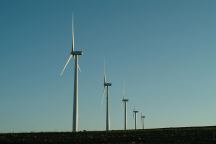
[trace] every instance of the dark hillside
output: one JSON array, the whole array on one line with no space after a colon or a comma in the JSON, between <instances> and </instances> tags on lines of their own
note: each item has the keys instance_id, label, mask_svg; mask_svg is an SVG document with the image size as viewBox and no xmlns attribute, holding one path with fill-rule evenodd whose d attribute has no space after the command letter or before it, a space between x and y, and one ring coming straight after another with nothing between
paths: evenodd
<instances>
[{"instance_id":1,"label":"dark hillside","mask_svg":"<svg viewBox=\"0 0 216 144\"><path fill-rule=\"evenodd\" d=\"M135 130L137 131L131 130L125 131L121 130L109 131L110 132L100 131L87 131L74 133L66 132L58 132L36 133L16 133L0 134L0 144L99 144L103 143L109 144L107 143L114 144L135 144L135 143L139 144L143 143L144 144L216 144L216 127L187 127L185 128L171 128L157 129Z\"/></svg>"}]
</instances>

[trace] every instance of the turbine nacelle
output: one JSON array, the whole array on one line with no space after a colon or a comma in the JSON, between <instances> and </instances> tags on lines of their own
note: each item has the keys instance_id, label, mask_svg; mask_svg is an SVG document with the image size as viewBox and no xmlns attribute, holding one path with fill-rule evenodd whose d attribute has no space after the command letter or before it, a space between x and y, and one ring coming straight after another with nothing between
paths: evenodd
<instances>
[{"instance_id":1,"label":"turbine nacelle","mask_svg":"<svg viewBox=\"0 0 216 144\"><path fill-rule=\"evenodd\" d=\"M140 111L135 110L132 112L137 113Z\"/></svg>"},{"instance_id":2,"label":"turbine nacelle","mask_svg":"<svg viewBox=\"0 0 216 144\"><path fill-rule=\"evenodd\" d=\"M112 84L113 83L109 83L105 82L104 84L104 88L106 86L111 86Z\"/></svg>"},{"instance_id":3,"label":"turbine nacelle","mask_svg":"<svg viewBox=\"0 0 216 144\"><path fill-rule=\"evenodd\" d=\"M130 100L128 99L123 98L122 101L124 102L128 102Z\"/></svg>"},{"instance_id":4,"label":"turbine nacelle","mask_svg":"<svg viewBox=\"0 0 216 144\"><path fill-rule=\"evenodd\" d=\"M81 51L72 51L71 54L71 55L75 56L73 55L82 55L84 53Z\"/></svg>"}]
</instances>

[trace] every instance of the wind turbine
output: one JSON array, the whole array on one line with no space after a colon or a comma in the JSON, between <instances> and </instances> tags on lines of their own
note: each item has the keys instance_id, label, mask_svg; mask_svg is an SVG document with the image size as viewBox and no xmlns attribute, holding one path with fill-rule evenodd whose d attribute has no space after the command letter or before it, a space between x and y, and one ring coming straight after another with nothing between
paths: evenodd
<instances>
[{"instance_id":1,"label":"wind turbine","mask_svg":"<svg viewBox=\"0 0 216 144\"><path fill-rule=\"evenodd\" d=\"M109 92L108 94L109 90L108 92L110 85L111 87L112 83L107 81L105 69L105 61L104 64L104 95L106 91L106 131L109 131L110 129L110 122L109 107Z\"/></svg>"},{"instance_id":2,"label":"wind turbine","mask_svg":"<svg viewBox=\"0 0 216 144\"><path fill-rule=\"evenodd\" d=\"M144 114L143 116L141 112L141 117L142 129L144 129L144 121L145 117Z\"/></svg>"},{"instance_id":3,"label":"wind turbine","mask_svg":"<svg viewBox=\"0 0 216 144\"><path fill-rule=\"evenodd\" d=\"M124 105L124 130L128 129L127 128L127 101L128 103L129 99L125 98L125 87L123 87L123 97L122 101Z\"/></svg>"},{"instance_id":4,"label":"wind turbine","mask_svg":"<svg viewBox=\"0 0 216 144\"><path fill-rule=\"evenodd\" d=\"M135 119L135 131L136 129L137 118L136 120L137 113L140 111L135 110L135 107L133 111L133 116Z\"/></svg>"},{"instance_id":5,"label":"wind turbine","mask_svg":"<svg viewBox=\"0 0 216 144\"><path fill-rule=\"evenodd\" d=\"M72 57L74 60L75 64L74 81L74 90L73 107L73 130L74 132L78 131L78 68L80 71L80 68L78 64L79 55L80 56L82 55L82 51L75 51L74 38L74 31L73 16L72 17L72 47L70 55L66 63L63 68L63 70L62 70L60 75L62 76L65 70L71 59Z\"/></svg>"}]
</instances>

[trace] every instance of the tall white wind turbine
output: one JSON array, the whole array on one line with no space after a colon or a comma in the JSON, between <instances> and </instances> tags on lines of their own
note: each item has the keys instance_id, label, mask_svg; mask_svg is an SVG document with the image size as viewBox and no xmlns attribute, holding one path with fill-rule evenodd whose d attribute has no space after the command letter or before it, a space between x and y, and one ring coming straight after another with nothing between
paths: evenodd
<instances>
[{"instance_id":1,"label":"tall white wind turbine","mask_svg":"<svg viewBox=\"0 0 216 144\"><path fill-rule=\"evenodd\" d=\"M109 94L108 91L109 93L109 88L112 84L112 83L107 81L106 74L105 65L105 61L104 64L104 96L106 91L106 131L109 131L110 129L110 121L109 106Z\"/></svg>"},{"instance_id":2,"label":"tall white wind turbine","mask_svg":"<svg viewBox=\"0 0 216 144\"><path fill-rule=\"evenodd\" d=\"M82 51L75 51L74 38L74 32L73 15L72 17L72 47L70 55L65 65L64 66L62 71L61 72L61 76L62 76L67 66L72 58L73 58L75 63L74 80L74 90L73 107L73 132L79 131L78 130L78 68L80 71L80 68L78 64L79 55L80 56L82 55Z\"/></svg>"}]
</instances>

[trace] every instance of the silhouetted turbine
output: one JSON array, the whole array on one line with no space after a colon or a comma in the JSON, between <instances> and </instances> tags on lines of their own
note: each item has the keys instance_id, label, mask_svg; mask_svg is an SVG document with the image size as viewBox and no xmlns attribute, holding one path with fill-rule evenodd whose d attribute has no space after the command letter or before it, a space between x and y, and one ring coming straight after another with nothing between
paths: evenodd
<instances>
[{"instance_id":1,"label":"silhouetted turbine","mask_svg":"<svg viewBox=\"0 0 216 144\"><path fill-rule=\"evenodd\" d=\"M135 130L137 129L137 125L136 127L137 122L137 118L136 117L138 112L140 112L134 109L133 111L133 115L135 119Z\"/></svg>"},{"instance_id":2,"label":"silhouetted turbine","mask_svg":"<svg viewBox=\"0 0 216 144\"><path fill-rule=\"evenodd\" d=\"M144 129L144 122L145 116L141 114L141 117L142 129Z\"/></svg>"},{"instance_id":3,"label":"silhouetted turbine","mask_svg":"<svg viewBox=\"0 0 216 144\"><path fill-rule=\"evenodd\" d=\"M127 128L127 103L129 100L125 98L123 98L122 101L124 105L124 130L128 129Z\"/></svg>"},{"instance_id":4,"label":"silhouetted turbine","mask_svg":"<svg viewBox=\"0 0 216 144\"><path fill-rule=\"evenodd\" d=\"M105 69L105 62L104 65L104 95L106 91L106 131L109 131L110 129L110 122L109 107L109 94L108 91L109 93L109 88L112 84L113 83L107 82L107 81Z\"/></svg>"}]
</instances>

